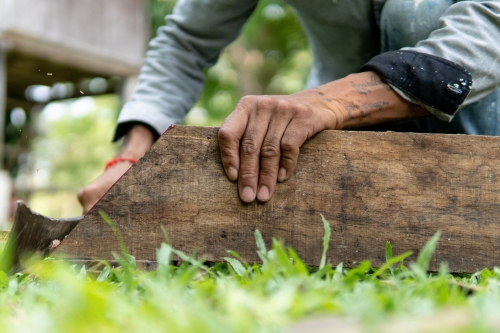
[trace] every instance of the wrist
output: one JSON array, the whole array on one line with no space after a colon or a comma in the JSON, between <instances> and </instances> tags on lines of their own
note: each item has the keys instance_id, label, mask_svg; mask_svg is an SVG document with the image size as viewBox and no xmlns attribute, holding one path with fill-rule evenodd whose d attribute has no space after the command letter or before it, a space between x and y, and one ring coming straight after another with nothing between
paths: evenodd
<instances>
[{"instance_id":1,"label":"wrist","mask_svg":"<svg viewBox=\"0 0 500 333\"><path fill-rule=\"evenodd\" d=\"M345 109L341 101L333 100L332 99L332 103L333 107L329 108L335 119L334 126L330 129L336 130L340 130L344 129L347 117L347 115L345 111Z\"/></svg>"},{"instance_id":2,"label":"wrist","mask_svg":"<svg viewBox=\"0 0 500 333\"><path fill-rule=\"evenodd\" d=\"M151 146L154 142L154 134L150 131L148 127L138 124L131 127L125 136L122 146L118 155L119 158L129 159L136 160L140 159Z\"/></svg>"},{"instance_id":3,"label":"wrist","mask_svg":"<svg viewBox=\"0 0 500 333\"><path fill-rule=\"evenodd\" d=\"M313 89L306 90L309 97L312 97L313 105L322 110L324 115L325 125L325 129L332 130L340 130L344 128L345 124L348 119L347 114L345 111L345 104L348 97L344 95L349 89L345 79L340 79L328 83Z\"/></svg>"},{"instance_id":4,"label":"wrist","mask_svg":"<svg viewBox=\"0 0 500 333\"><path fill-rule=\"evenodd\" d=\"M138 160L134 158L122 157L114 157L107 162L105 166L105 171L119 163L126 162L128 163L126 164L133 164L137 163Z\"/></svg>"}]
</instances>

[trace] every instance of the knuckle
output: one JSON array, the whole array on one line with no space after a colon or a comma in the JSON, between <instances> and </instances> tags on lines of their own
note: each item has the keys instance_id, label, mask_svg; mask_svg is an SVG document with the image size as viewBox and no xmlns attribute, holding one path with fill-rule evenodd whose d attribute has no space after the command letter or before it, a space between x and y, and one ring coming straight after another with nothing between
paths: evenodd
<instances>
[{"instance_id":1,"label":"knuckle","mask_svg":"<svg viewBox=\"0 0 500 333\"><path fill-rule=\"evenodd\" d=\"M298 158L299 153L299 149L294 147L287 151L283 151L283 152L280 159L280 164L290 171L290 169L293 169L295 165Z\"/></svg>"},{"instance_id":2,"label":"knuckle","mask_svg":"<svg viewBox=\"0 0 500 333\"><path fill-rule=\"evenodd\" d=\"M234 135L232 130L230 130L230 128L226 126L221 126L218 132L218 138L220 142L226 142L232 140L232 139Z\"/></svg>"},{"instance_id":3,"label":"knuckle","mask_svg":"<svg viewBox=\"0 0 500 333\"><path fill-rule=\"evenodd\" d=\"M282 139L281 144L281 149L284 151L293 153L298 152L299 148L297 144L296 145L297 140L296 139L298 135L295 131L292 133L290 133Z\"/></svg>"},{"instance_id":4,"label":"knuckle","mask_svg":"<svg viewBox=\"0 0 500 333\"><path fill-rule=\"evenodd\" d=\"M278 101L276 108L276 112L281 114L285 114L291 112L293 109L293 104L289 101L285 99L282 99Z\"/></svg>"},{"instance_id":5,"label":"knuckle","mask_svg":"<svg viewBox=\"0 0 500 333\"><path fill-rule=\"evenodd\" d=\"M229 161L236 159L234 158L237 158L237 154L233 150L227 149L220 149L220 155L222 159L223 164L225 165L232 162Z\"/></svg>"},{"instance_id":6,"label":"knuckle","mask_svg":"<svg viewBox=\"0 0 500 333\"><path fill-rule=\"evenodd\" d=\"M278 172L277 168L263 168L260 170L259 177L259 182L262 184L267 184L271 183L276 182L277 176L277 172Z\"/></svg>"},{"instance_id":7,"label":"knuckle","mask_svg":"<svg viewBox=\"0 0 500 333\"><path fill-rule=\"evenodd\" d=\"M295 159L292 157L288 157L282 156L281 160L280 161L280 165L286 168L288 174L294 170L296 165L296 159Z\"/></svg>"},{"instance_id":8,"label":"knuckle","mask_svg":"<svg viewBox=\"0 0 500 333\"><path fill-rule=\"evenodd\" d=\"M241 144L241 150L243 154L250 155L254 155L257 151L257 146L254 140L250 139L244 139Z\"/></svg>"},{"instance_id":9,"label":"knuckle","mask_svg":"<svg viewBox=\"0 0 500 333\"><path fill-rule=\"evenodd\" d=\"M296 107L296 112L298 116L303 117L308 116L309 112L309 107L303 104L297 104Z\"/></svg>"},{"instance_id":10,"label":"knuckle","mask_svg":"<svg viewBox=\"0 0 500 333\"><path fill-rule=\"evenodd\" d=\"M280 148L273 144L264 144L261 149L260 156L264 158L278 158L280 155Z\"/></svg>"},{"instance_id":11,"label":"knuckle","mask_svg":"<svg viewBox=\"0 0 500 333\"><path fill-rule=\"evenodd\" d=\"M291 153L295 151L296 150L294 144L290 142L285 142L281 145L283 152L287 152Z\"/></svg>"},{"instance_id":12,"label":"knuckle","mask_svg":"<svg viewBox=\"0 0 500 333\"><path fill-rule=\"evenodd\" d=\"M242 97L237 104L238 106L242 106L244 107L250 105L252 105L257 97L253 95L249 95Z\"/></svg>"},{"instance_id":13,"label":"knuckle","mask_svg":"<svg viewBox=\"0 0 500 333\"><path fill-rule=\"evenodd\" d=\"M254 182L257 176L255 172L253 170L247 169L242 169L244 170L240 170L239 179L244 185L251 184Z\"/></svg>"},{"instance_id":14,"label":"knuckle","mask_svg":"<svg viewBox=\"0 0 500 333\"><path fill-rule=\"evenodd\" d=\"M257 103L257 110L268 110L273 108L275 103L275 99L273 97L269 96L262 96L258 98Z\"/></svg>"}]
</instances>

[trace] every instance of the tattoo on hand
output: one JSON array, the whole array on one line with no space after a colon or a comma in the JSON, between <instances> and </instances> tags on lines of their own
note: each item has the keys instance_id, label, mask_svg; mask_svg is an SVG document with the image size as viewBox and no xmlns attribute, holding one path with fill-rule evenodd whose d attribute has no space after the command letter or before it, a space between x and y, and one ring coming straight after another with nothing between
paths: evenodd
<instances>
[{"instance_id":1,"label":"tattoo on hand","mask_svg":"<svg viewBox=\"0 0 500 333\"><path fill-rule=\"evenodd\" d=\"M390 91L392 90L389 85L381 80L378 79L373 75L370 76L370 82L358 83L351 82L351 86L356 89L359 93L365 95L372 91L369 90L370 86L371 87L382 85L385 90Z\"/></svg>"}]
</instances>

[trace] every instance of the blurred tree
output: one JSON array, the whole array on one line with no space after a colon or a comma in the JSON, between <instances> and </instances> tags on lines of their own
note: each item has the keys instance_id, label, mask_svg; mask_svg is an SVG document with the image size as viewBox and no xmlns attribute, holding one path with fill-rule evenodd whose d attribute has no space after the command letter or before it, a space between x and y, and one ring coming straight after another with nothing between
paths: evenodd
<instances>
[{"instance_id":1,"label":"blurred tree","mask_svg":"<svg viewBox=\"0 0 500 333\"><path fill-rule=\"evenodd\" d=\"M217 64L212 68L206 71L207 78L204 90L196 106L186 118L186 123L200 125L219 125L233 109L238 100L245 95L254 94L289 94L303 89L311 67L312 59L305 36L295 14L294 9L287 5L281 0L261 0L252 16L245 26L240 37L223 52ZM164 24L164 16L172 11L177 0L149 0L149 9L151 25L151 30L154 34L159 27Z\"/></svg>"},{"instance_id":2,"label":"blurred tree","mask_svg":"<svg viewBox=\"0 0 500 333\"><path fill-rule=\"evenodd\" d=\"M64 188L77 189L85 185L101 173L104 167L103 162L112 157L116 154L116 147L111 142L115 122L120 104L120 98L116 95L104 95L97 97L85 97L74 100L68 100L49 104L42 113L37 124L44 135L36 137L33 144L33 156L35 173L34 177L35 187L44 187L55 186Z\"/></svg>"},{"instance_id":3,"label":"blurred tree","mask_svg":"<svg viewBox=\"0 0 500 333\"><path fill-rule=\"evenodd\" d=\"M107 160L116 155L117 146L111 142L116 119L121 103L118 95L111 94L93 97L87 97L50 103L44 108L36 122L40 135L35 138L32 145L32 152L28 154L24 168L20 170L16 179L16 185L19 195L23 196L34 210L49 216L60 217L74 216L81 213L81 208L76 199L76 191L101 174Z\"/></svg>"}]
</instances>

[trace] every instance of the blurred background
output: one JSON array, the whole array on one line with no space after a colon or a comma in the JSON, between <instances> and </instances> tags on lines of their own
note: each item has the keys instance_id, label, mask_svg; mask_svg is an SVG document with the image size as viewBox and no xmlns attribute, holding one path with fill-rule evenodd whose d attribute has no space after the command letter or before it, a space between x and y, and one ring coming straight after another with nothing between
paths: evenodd
<instances>
[{"instance_id":1,"label":"blurred background","mask_svg":"<svg viewBox=\"0 0 500 333\"><path fill-rule=\"evenodd\" d=\"M77 190L97 177L103 170L105 163L117 153L119 145L111 143L116 118L123 103L130 98L149 39L153 37L157 28L164 23L164 16L173 10L176 0L54 0L50 1L28 0L0 0L0 230L8 228L15 206L15 200L22 199L37 212L54 217L67 217L81 214L81 208L76 198ZM239 38L224 51L216 65L206 71L207 83L199 101L187 116L185 123L191 125L219 126L242 96L250 94L289 94L303 89L312 61L306 39L292 9L279 0L262 0Z\"/></svg>"}]
</instances>

